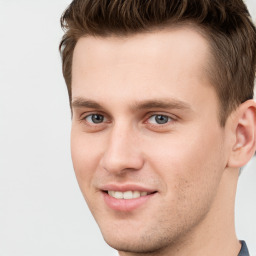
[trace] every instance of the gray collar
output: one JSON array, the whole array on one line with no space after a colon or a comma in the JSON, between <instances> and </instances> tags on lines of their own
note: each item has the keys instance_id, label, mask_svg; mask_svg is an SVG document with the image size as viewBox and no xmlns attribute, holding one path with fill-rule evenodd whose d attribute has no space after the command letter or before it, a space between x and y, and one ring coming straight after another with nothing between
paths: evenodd
<instances>
[{"instance_id":1,"label":"gray collar","mask_svg":"<svg viewBox=\"0 0 256 256\"><path fill-rule=\"evenodd\" d=\"M240 241L242 246L238 256L250 256L247 246L245 242L246 241Z\"/></svg>"}]
</instances>

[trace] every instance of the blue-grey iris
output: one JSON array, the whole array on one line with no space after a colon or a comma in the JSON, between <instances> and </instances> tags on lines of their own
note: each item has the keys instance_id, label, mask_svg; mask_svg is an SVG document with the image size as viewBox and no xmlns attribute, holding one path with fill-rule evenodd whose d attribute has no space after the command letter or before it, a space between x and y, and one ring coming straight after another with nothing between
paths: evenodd
<instances>
[{"instance_id":1,"label":"blue-grey iris","mask_svg":"<svg viewBox=\"0 0 256 256\"><path fill-rule=\"evenodd\" d=\"M104 119L105 118L101 115L97 114L93 114L91 118L94 124L95 123L102 123Z\"/></svg>"},{"instance_id":2,"label":"blue-grey iris","mask_svg":"<svg viewBox=\"0 0 256 256\"><path fill-rule=\"evenodd\" d=\"M156 123L160 124L164 124L168 122L169 118L169 117L162 115L156 115L155 118Z\"/></svg>"}]
</instances>

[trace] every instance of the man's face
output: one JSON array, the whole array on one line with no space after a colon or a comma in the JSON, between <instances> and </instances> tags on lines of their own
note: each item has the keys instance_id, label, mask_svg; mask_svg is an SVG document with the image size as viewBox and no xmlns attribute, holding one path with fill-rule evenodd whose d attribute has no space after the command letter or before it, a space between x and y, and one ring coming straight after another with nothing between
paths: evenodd
<instances>
[{"instance_id":1,"label":"man's face","mask_svg":"<svg viewBox=\"0 0 256 256\"><path fill-rule=\"evenodd\" d=\"M122 37L97 38L89 36L79 40L74 51L72 77L72 86L73 118L71 138L72 157L77 180L86 201L102 232L107 243L120 251L144 252L162 249L175 242L180 242L197 230L214 209L215 197L219 190L219 184L227 162L226 130L219 125L219 103L214 89L207 76L206 69L210 60L209 48L206 40L196 32L188 28L177 28L144 34Z\"/></svg>"}]
</instances>

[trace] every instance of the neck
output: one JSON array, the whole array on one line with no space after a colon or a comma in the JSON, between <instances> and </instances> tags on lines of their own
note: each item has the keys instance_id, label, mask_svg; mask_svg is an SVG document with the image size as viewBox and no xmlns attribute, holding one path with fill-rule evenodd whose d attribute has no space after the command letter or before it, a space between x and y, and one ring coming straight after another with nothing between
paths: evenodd
<instances>
[{"instance_id":1,"label":"neck","mask_svg":"<svg viewBox=\"0 0 256 256\"><path fill-rule=\"evenodd\" d=\"M211 208L206 217L184 237L174 243L169 247L165 248L160 251L145 254L146 256L168 256L172 255L179 256L187 256L185 255L196 256L237 256L241 248L241 245L236 236L234 215L235 197L238 178L238 170L232 169L226 169L223 175L215 198ZM141 254L125 252L119 252L119 256L143 256L144 254Z\"/></svg>"}]
</instances>

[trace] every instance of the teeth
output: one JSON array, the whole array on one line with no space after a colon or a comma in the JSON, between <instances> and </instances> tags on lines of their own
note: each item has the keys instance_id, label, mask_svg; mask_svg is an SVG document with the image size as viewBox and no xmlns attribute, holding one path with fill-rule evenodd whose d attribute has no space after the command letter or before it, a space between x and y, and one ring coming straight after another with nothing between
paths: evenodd
<instances>
[{"instance_id":1,"label":"teeth","mask_svg":"<svg viewBox=\"0 0 256 256\"><path fill-rule=\"evenodd\" d=\"M118 199L123 199L123 195L124 193L116 191L115 193L114 191L114 197Z\"/></svg>"},{"instance_id":2,"label":"teeth","mask_svg":"<svg viewBox=\"0 0 256 256\"><path fill-rule=\"evenodd\" d=\"M115 195L114 191L108 191L108 194L113 197L114 197L114 193Z\"/></svg>"},{"instance_id":3,"label":"teeth","mask_svg":"<svg viewBox=\"0 0 256 256\"><path fill-rule=\"evenodd\" d=\"M139 191L134 191L133 194L133 198L139 198L141 195Z\"/></svg>"},{"instance_id":4,"label":"teeth","mask_svg":"<svg viewBox=\"0 0 256 256\"><path fill-rule=\"evenodd\" d=\"M116 198L117 199L129 199L138 198L142 196L146 196L148 194L147 192L131 191L119 192L121 191L108 191L108 194L112 197Z\"/></svg>"},{"instance_id":5,"label":"teeth","mask_svg":"<svg viewBox=\"0 0 256 256\"><path fill-rule=\"evenodd\" d=\"M123 198L126 199L132 199L133 198L133 194L132 191L127 191L123 193Z\"/></svg>"}]
</instances>

